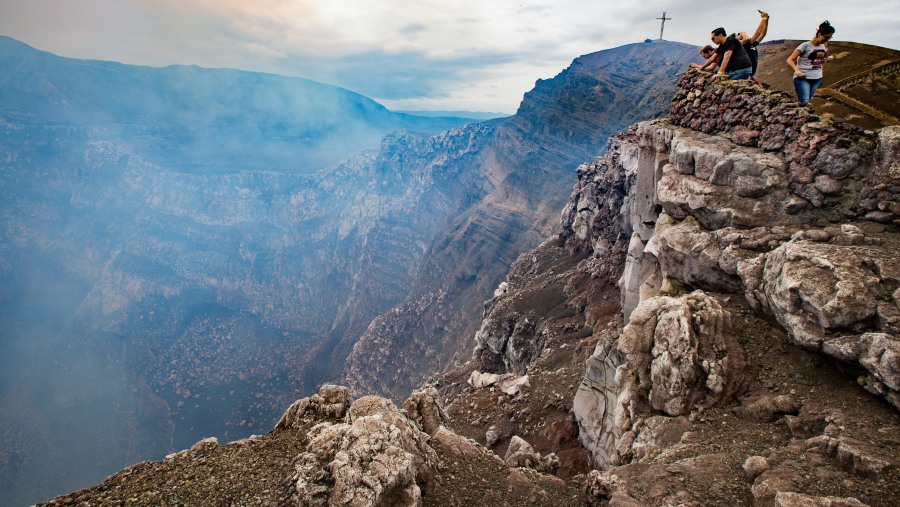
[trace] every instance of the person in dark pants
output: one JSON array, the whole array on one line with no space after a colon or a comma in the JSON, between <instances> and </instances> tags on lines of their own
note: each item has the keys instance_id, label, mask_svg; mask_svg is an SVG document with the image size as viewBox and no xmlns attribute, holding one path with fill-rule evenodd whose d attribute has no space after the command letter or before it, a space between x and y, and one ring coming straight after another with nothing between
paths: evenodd
<instances>
[{"instance_id":1,"label":"person in dark pants","mask_svg":"<svg viewBox=\"0 0 900 507\"><path fill-rule=\"evenodd\" d=\"M717 76L727 76L729 80L748 79L752 71L752 64L746 52L741 44L734 35L728 37L724 29L720 27L712 31L711 36L711 40L718 45L715 56L708 59L700 69L714 68L717 56L722 57Z\"/></svg>"},{"instance_id":2,"label":"person in dark pants","mask_svg":"<svg viewBox=\"0 0 900 507\"><path fill-rule=\"evenodd\" d=\"M799 45L785 62L794 70L794 84L800 105L807 105L821 83L823 76L823 64L832 60L833 56L827 56L827 43L832 37L835 32L834 28L827 20L820 24L813 39Z\"/></svg>"},{"instance_id":3,"label":"person in dark pants","mask_svg":"<svg viewBox=\"0 0 900 507\"><path fill-rule=\"evenodd\" d=\"M758 54L757 47L762 41L767 33L769 17L768 13L759 10L761 20L752 37L748 37L747 32L741 32L737 34L737 38L741 43L750 58L752 70L751 71L750 80L757 84L761 84L755 76L758 66Z\"/></svg>"}]
</instances>

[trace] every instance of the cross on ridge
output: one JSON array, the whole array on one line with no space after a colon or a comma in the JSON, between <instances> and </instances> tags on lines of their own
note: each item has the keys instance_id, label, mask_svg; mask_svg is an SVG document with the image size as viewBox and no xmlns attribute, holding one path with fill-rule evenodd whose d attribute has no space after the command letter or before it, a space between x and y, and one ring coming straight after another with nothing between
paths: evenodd
<instances>
[{"instance_id":1,"label":"cross on ridge","mask_svg":"<svg viewBox=\"0 0 900 507\"><path fill-rule=\"evenodd\" d=\"M661 19L661 26L660 35L659 39L662 40L663 38L663 33L665 22L666 20L670 20L673 18L668 18L666 17L666 13L664 10L662 17L660 18L654 18L657 19Z\"/></svg>"}]
</instances>

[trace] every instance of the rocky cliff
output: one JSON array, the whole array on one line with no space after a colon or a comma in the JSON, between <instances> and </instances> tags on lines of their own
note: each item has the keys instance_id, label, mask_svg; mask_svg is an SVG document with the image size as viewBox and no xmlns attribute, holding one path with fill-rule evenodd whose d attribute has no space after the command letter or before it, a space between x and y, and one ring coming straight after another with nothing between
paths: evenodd
<instances>
[{"instance_id":1,"label":"rocky cliff","mask_svg":"<svg viewBox=\"0 0 900 507\"><path fill-rule=\"evenodd\" d=\"M678 43L662 42L651 44L634 44L578 57L571 66L552 79L538 81L534 89L526 94L515 116L496 123L478 154L472 153L473 179L482 189L478 199L451 217L435 237L415 275L408 297L370 323L347 359L342 381L359 393L377 392L400 400L435 372L461 364L470 358L471 344L466 338L478 330L480 309L520 253L534 247L551 234L571 185L573 171L581 162L603 151L608 136L639 120L665 115L675 82L687 64L696 58L693 47Z\"/></svg>"},{"instance_id":2,"label":"rocky cliff","mask_svg":"<svg viewBox=\"0 0 900 507\"><path fill-rule=\"evenodd\" d=\"M550 385L576 390L545 378L552 373L568 375L568 366L549 372L544 358L563 355L579 363L578 348L594 348L570 406L593 467L587 486L594 501L614 505L722 504L789 505L890 505L897 487L898 373L898 218L897 127L887 127L876 133L815 116L784 94L767 92L748 84L717 82L698 72L684 75L666 120L641 123L612 138L606 156L579 169L579 183L562 216L564 233L515 265L508 280L488 304L472 367L481 372L527 374L536 393ZM536 306L533 293L544 288L550 272L564 290L560 301L592 328L591 337L578 340L553 331L559 320ZM508 421L491 417L484 422L509 434L535 430L509 424L525 413L539 420L560 419L514 398ZM449 387L450 411L480 425L464 405L478 390ZM578 297L614 283L619 287L618 311L609 312L608 299ZM564 248L575 266L558 270L559 253L542 261L542 253ZM550 423L532 439L541 442L554 434Z\"/></svg>"},{"instance_id":3,"label":"rocky cliff","mask_svg":"<svg viewBox=\"0 0 900 507\"><path fill-rule=\"evenodd\" d=\"M635 121L664 115L678 74L696 56L693 47L679 43L637 44L580 57L556 78L540 81L514 117L458 127L459 119L427 119L395 114L357 94L300 79L193 67L152 68L58 58L2 37L0 47L0 196L4 204L0 220L0 368L4 372L0 392L0 479L11 486L0 491L16 505L91 483L131 462L160 457L210 435L225 440L246 437L274 424L284 407L299 396L314 393L322 382L344 379L358 394L383 393L397 401L454 358L468 359L471 344L466 338L479 327L482 306L518 255L540 243L555 227L579 163L603 151L608 135Z\"/></svg>"},{"instance_id":4,"label":"rocky cliff","mask_svg":"<svg viewBox=\"0 0 900 507\"><path fill-rule=\"evenodd\" d=\"M836 120L823 120L785 96L743 83L717 81L692 71L681 79L667 119L640 123L611 139L605 156L578 168L578 183L561 216L562 232L518 258L485 307L471 362L433 378L433 386L416 393L399 409L387 400L368 396L352 402L349 390L327 385L317 395L295 402L270 434L224 446L207 441L158 463L144 463L123 471L97 487L53 500L54 505L191 502L321 505L653 505L893 506L900 483L898 388L898 258L900 133L895 126L868 132Z\"/></svg>"}]
</instances>

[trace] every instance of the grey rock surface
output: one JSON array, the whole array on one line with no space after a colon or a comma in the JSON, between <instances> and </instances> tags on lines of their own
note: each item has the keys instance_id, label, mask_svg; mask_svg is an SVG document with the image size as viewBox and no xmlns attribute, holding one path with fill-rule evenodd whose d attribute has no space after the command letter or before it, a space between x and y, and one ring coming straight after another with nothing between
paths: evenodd
<instances>
[{"instance_id":1,"label":"grey rock surface","mask_svg":"<svg viewBox=\"0 0 900 507\"><path fill-rule=\"evenodd\" d=\"M410 396L402 405L401 409L406 416L417 425L419 429L429 435L434 435L442 425L449 426L450 419L444 408L442 400L437 390L433 387L429 387L422 390L414 391Z\"/></svg>"},{"instance_id":2,"label":"grey rock surface","mask_svg":"<svg viewBox=\"0 0 900 507\"><path fill-rule=\"evenodd\" d=\"M649 299L640 304L634 312L618 343L619 350L634 373L635 381L648 395L650 406L672 416L686 414L695 406L712 406L730 401L746 381L742 374L747 362L742 347L734 338L730 316L716 301L699 290L678 298L660 296Z\"/></svg>"},{"instance_id":3,"label":"grey rock surface","mask_svg":"<svg viewBox=\"0 0 900 507\"><path fill-rule=\"evenodd\" d=\"M421 506L421 490L419 485L432 477L438 465L437 455L427 442L428 438L387 399L371 396L357 399L349 408L345 422L315 425L311 430L310 441L297 466L295 488L300 505L338 505L355 506L378 505Z\"/></svg>"}]
</instances>

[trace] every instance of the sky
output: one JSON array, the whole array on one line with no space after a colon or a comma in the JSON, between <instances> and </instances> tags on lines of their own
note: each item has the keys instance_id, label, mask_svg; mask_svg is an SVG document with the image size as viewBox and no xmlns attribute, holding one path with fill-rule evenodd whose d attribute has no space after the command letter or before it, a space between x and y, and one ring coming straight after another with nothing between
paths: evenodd
<instances>
[{"instance_id":1,"label":"sky","mask_svg":"<svg viewBox=\"0 0 900 507\"><path fill-rule=\"evenodd\" d=\"M367 96L394 110L490 111L512 114L536 80L554 77L580 55L659 37L661 13L666 12L665 39L701 46L709 42L709 31L721 25L729 32L754 30L759 20L758 7L771 14L767 39L810 39L821 20L828 19L836 28L835 38L900 49L900 0L871 0L862 4L846 0L788 1L749 3L702 0L665 1L649 0L442 0L145 0L0 0L0 34L62 56L156 66L179 64L233 68L302 77L347 88Z\"/></svg>"}]
</instances>

